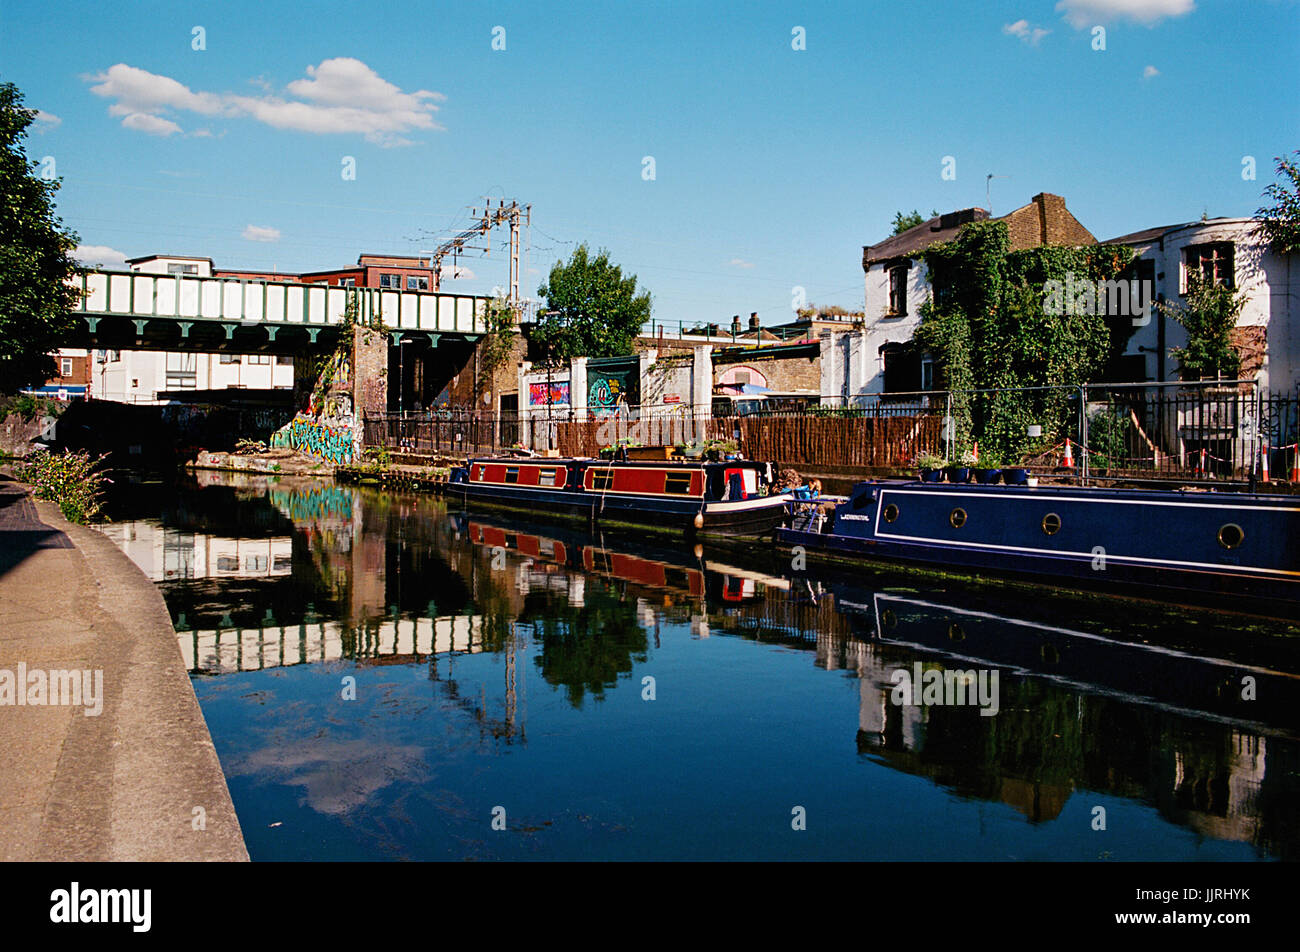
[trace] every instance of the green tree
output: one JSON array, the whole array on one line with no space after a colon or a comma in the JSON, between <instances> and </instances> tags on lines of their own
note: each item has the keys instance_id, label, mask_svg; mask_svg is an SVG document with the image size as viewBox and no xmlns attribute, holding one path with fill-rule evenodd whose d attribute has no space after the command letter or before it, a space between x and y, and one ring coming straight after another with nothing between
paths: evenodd
<instances>
[{"instance_id":1,"label":"green tree","mask_svg":"<svg viewBox=\"0 0 1300 952\"><path fill-rule=\"evenodd\" d=\"M892 234L895 235L924 223L927 219L922 216L915 208L911 214L904 214L901 210L896 213L893 222L893 230ZM940 213L936 210L931 212L931 217L937 217Z\"/></svg>"},{"instance_id":2,"label":"green tree","mask_svg":"<svg viewBox=\"0 0 1300 952\"><path fill-rule=\"evenodd\" d=\"M1287 181L1270 184L1263 194L1274 201L1272 205L1262 207L1256 212L1263 220L1264 229L1275 251L1281 254L1300 252L1300 164L1296 160L1300 155L1298 150L1291 159L1285 156L1277 157L1276 171L1279 177Z\"/></svg>"},{"instance_id":3,"label":"green tree","mask_svg":"<svg viewBox=\"0 0 1300 952\"><path fill-rule=\"evenodd\" d=\"M1188 273L1187 303L1168 302L1157 305L1161 311L1185 328L1188 334L1188 344L1184 347L1171 349L1171 353L1180 363L1180 373L1185 380L1199 377L1236 378L1240 369L1240 354L1231 342L1230 336L1245 305L1245 297L1226 286L1208 281L1198 271Z\"/></svg>"},{"instance_id":4,"label":"green tree","mask_svg":"<svg viewBox=\"0 0 1300 952\"><path fill-rule=\"evenodd\" d=\"M567 264L557 261L538 293L546 300L546 311L535 327L534 339L557 361L579 356L592 357L618 356L632 353L634 338L651 316L651 294L647 291L637 292L635 275L624 276L620 267L610 263L608 252L603 249L593 261L583 243L576 248Z\"/></svg>"},{"instance_id":5,"label":"green tree","mask_svg":"<svg viewBox=\"0 0 1300 952\"><path fill-rule=\"evenodd\" d=\"M54 215L53 200L60 184L59 179L44 180L37 175L38 166L27 158L22 142L37 113L22 106L23 96L13 83L0 83L0 391L11 393L42 384L57 373L51 353L75 326L77 319L71 312L81 293L65 282L80 271L70 255L77 245L76 235L63 229L61 220Z\"/></svg>"}]
</instances>

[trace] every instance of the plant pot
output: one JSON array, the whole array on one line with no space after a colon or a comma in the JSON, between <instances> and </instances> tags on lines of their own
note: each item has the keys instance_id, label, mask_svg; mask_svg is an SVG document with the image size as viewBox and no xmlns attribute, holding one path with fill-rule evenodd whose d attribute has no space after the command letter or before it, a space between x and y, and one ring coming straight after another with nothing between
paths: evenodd
<instances>
[{"instance_id":1,"label":"plant pot","mask_svg":"<svg viewBox=\"0 0 1300 952\"><path fill-rule=\"evenodd\" d=\"M971 471L969 467L947 467L944 471L947 476L948 481L954 483L965 483L969 482Z\"/></svg>"},{"instance_id":2,"label":"plant pot","mask_svg":"<svg viewBox=\"0 0 1300 952\"><path fill-rule=\"evenodd\" d=\"M1001 479L1001 469L995 469L977 468L974 471L975 481L980 484L996 484Z\"/></svg>"},{"instance_id":3,"label":"plant pot","mask_svg":"<svg viewBox=\"0 0 1300 952\"><path fill-rule=\"evenodd\" d=\"M920 477L923 482L929 482L934 483L941 482L944 474L944 470L930 469L924 469L920 471Z\"/></svg>"},{"instance_id":4,"label":"plant pot","mask_svg":"<svg viewBox=\"0 0 1300 952\"><path fill-rule=\"evenodd\" d=\"M1006 485L1028 485L1029 471L1023 468L1011 468L1002 470L1002 477Z\"/></svg>"}]
</instances>

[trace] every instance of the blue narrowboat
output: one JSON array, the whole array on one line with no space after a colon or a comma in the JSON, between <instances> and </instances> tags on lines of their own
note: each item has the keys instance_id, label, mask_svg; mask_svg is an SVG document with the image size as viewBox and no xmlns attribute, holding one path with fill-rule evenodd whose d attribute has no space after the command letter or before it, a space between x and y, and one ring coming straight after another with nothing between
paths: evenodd
<instances>
[{"instance_id":1,"label":"blue narrowboat","mask_svg":"<svg viewBox=\"0 0 1300 952\"><path fill-rule=\"evenodd\" d=\"M781 544L845 555L959 571L1045 578L1083 589L1127 590L1131 594L1163 598L1174 592L1234 598L1300 600L1300 499L1285 496L1199 491L1142 491L1084 488L864 482L856 484L848 498L834 506L832 518L822 522L800 512L775 534Z\"/></svg>"},{"instance_id":2,"label":"blue narrowboat","mask_svg":"<svg viewBox=\"0 0 1300 952\"><path fill-rule=\"evenodd\" d=\"M536 516L575 517L597 523L630 523L692 535L700 533L768 534L784 520L787 496L769 493L773 476L772 464L746 460L601 460L584 458L519 457L482 457L469 459L464 467L453 468L444 492L467 503L524 509Z\"/></svg>"}]
</instances>

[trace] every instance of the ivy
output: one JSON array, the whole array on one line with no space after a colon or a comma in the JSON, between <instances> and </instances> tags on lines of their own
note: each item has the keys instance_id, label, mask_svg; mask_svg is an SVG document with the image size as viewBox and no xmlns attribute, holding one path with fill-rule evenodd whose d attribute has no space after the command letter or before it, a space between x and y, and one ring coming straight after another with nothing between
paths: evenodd
<instances>
[{"instance_id":1,"label":"ivy","mask_svg":"<svg viewBox=\"0 0 1300 952\"><path fill-rule=\"evenodd\" d=\"M1030 449L1026 434L1029 424L1040 424L1046 436L1062 436L1070 414L1070 389L1093 379L1116 350L1120 328L1113 330L1099 307L1047 307L1047 282L1100 282L1117 278L1131 262L1132 250L1123 246L1041 247L1012 251L1005 221L983 221L967 224L952 240L932 246L919 255L926 264L934 294L922 306L915 341L937 359L944 387L952 392L955 436L959 446L979 441L983 455L1013 461ZM996 393L962 393L989 389ZM1118 340L1121 351L1128 336Z\"/></svg>"}]
</instances>

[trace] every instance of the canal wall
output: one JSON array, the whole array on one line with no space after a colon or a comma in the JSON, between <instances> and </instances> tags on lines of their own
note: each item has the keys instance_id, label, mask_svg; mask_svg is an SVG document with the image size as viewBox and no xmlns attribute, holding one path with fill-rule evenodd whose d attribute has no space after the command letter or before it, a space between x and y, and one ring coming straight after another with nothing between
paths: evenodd
<instances>
[{"instance_id":1,"label":"canal wall","mask_svg":"<svg viewBox=\"0 0 1300 952\"><path fill-rule=\"evenodd\" d=\"M0 860L103 861L244 861L249 857L222 769L187 673L170 616L156 586L98 530L67 523L53 504L29 498L20 483L0 477L0 570L0 749L5 750L5 769L0 772ZM51 671L91 672L82 682L94 689L80 698L42 689ZM21 671L28 684L24 705L17 705L14 689Z\"/></svg>"}]
</instances>

